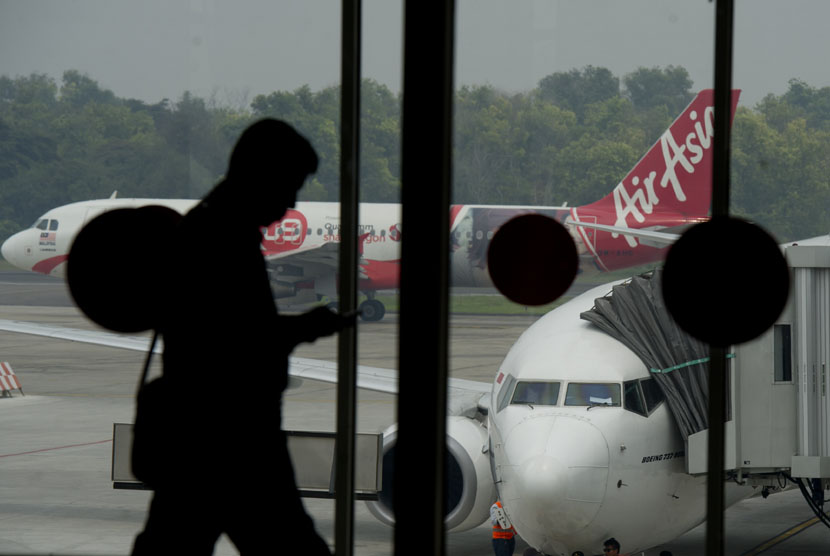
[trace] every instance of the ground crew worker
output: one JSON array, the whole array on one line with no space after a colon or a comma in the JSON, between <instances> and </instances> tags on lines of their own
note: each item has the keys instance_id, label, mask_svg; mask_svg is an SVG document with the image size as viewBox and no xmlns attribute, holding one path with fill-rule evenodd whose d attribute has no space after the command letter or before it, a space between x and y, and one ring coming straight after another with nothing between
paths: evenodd
<instances>
[{"instance_id":1,"label":"ground crew worker","mask_svg":"<svg viewBox=\"0 0 830 556\"><path fill-rule=\"evenodd\" d=\"M497 556L512 556L515 548L515 531L504 510L500 501L496 501L490 508L490 515L493 528L493 535L492 542L494 551Z\"/></svg>"},{"instance_id":2,"label":"ground crew worker","mask_svg":"<svg viewBox=\"0 0 830 556\"><path fill-rule=\"evenodd\" d=\"M618 556L620 549L620 543L613 537L603 542L604 547L603 551L605 554L605 556Z\"/></svg>"}]
</instances>

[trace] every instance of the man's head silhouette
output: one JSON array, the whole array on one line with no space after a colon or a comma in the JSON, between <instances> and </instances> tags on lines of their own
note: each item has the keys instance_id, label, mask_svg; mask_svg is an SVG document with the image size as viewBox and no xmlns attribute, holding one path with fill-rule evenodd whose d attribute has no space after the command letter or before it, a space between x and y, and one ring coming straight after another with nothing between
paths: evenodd
<instances>
[{"instance_id":1,"label":"man's head silhouette","mask_svg":"<svg viewBox=\"0 0 830 556\"><path fill-rule=\"evenodd\" d=\"M315 172L318 166L318 158L309 141L285 122L273 119L262 119L247 128L236 143L231 156L226 178L236 194L248 198L248 210L252 210L257 225L265 226L283 217L287 209L294 206L297 194L307 176Z\"/></svg>"}]
</instances>

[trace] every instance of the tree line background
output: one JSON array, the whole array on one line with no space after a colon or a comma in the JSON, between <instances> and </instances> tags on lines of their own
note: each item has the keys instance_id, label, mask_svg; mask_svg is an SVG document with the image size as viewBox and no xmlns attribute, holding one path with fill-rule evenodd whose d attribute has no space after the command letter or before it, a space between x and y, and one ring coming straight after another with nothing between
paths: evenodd
<instances>
[{"instance_id":1,"label":"tree line background","mask_svg":"<svg viewBox=\"0 0 830 556\"><path fill-rule=\"evenodd\" d=\"M303 201L338 201L339 86L312 91L308 86L256 96L249 105L237 106L185 92L176 102L166 99L154 104L116 96L87 75L69 69L59 82L45 75L0 76L0 241L26 226L48 209L74 201L108 197L117 190L119 197L199 198L223 177L231 147L243 129L256 118L275 117L289 121L311 140L320 157L320 168L300 194ZM697 93L684 67L641 68L620 78L604 68L590 67L547 75L532 91L509 94L488 86L464 86L455 93L454 202L487 204L578 205L594 201L609 193ZM732 213L749 218L768 229L781 241L830 233L830 87L818 89L794 78L783 95L769 94L753 108L740 107L734 119L732 154ZM363 201L398 202L400 187L400 95L369 79L362 82L361 197Z\"/></svg>"}]
</instances>

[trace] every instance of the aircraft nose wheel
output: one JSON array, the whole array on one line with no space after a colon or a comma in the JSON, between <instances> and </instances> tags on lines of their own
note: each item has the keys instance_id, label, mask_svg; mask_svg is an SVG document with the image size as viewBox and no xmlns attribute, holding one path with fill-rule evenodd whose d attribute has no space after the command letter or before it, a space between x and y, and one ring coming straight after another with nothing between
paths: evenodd
<instances>
[{"instance_id":1,"label":"aircraft nose wheel","mask_svg":"<svg viewBox=\"0 0 830 556\"><path fill-rule=\"evenodd\" d=\"M367 300L361 303L359 307L362 320L369 322L378 321L382 319L385 314L385 307L382 302L373 299L371 300Z\"/></svg>"}]
</instances>

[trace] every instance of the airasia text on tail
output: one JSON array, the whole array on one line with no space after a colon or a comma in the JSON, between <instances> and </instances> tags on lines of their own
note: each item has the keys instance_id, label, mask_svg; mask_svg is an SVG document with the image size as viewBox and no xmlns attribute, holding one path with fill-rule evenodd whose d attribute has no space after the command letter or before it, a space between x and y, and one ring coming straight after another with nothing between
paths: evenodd
<instances>
[{"instance_id":1,"label":"airasia text on tail","mask_svg":"<svg viewBox=\"0 0 830 556\"><path fill-rule=\"evenodd\" d=\"M698 222L707 218L710 209L712 185L712 149L714 125L713 89L702 90L629 173L616 185L611 193L597 202L571 210L571 221L610 225L619 228L668 228ZM658 260L660 255L648 252L657 248L641 245L634 236L613 232L590 230L578 226L579 238L601 269L610 270ZM733 90L730 123L733 117L741 91Z\"/></svg>"}]
</instances>

